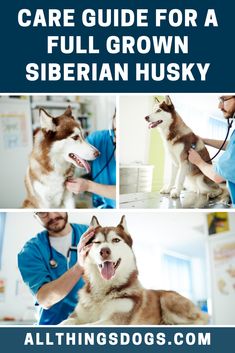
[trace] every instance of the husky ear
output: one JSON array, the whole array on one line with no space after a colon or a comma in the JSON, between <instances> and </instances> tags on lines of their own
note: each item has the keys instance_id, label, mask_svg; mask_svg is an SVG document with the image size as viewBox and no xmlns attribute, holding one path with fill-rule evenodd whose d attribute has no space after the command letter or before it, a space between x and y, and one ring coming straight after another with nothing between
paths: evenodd
<instances>
[{"instance_id":1,"label":"husky ear","mask_svg":"<svg viewBox=\"0 0 235 353\"><path fill-rule=\"evenodd\" d=\"M39 111L40 122L41 128L46 130L47 132L52 131L56 131L56 126L53 121L53 117L48 114L43 108L40 108Z\"/></svg>"},{"instance_id":2,"label":"husky ear","mask_svg":"<svg viewBox=\"0 0 235 353\"><path fill-rule=\"evenodd\" d=\"M171 100L169 95L166 95L164 99L165 103L169 106L173 105L172 101Z\"/></svg>"},{"instance_id":3,"label":"husky ear","mask_svg":"<svg viewBox=\"0 0 235 353\"><path fill-rule=\"evenodd\" d=\"M72 119L72 109L70 105L69 105L65 111L64 114L65 115L68 117L71 117Z\"/></svg>"},{"instance_id":4,"label":"husky ear","mask_svg":"<svg viewBox=\"0 0 235 353\"><path fill-rule=\"evenodd\" d=\"M155 102L160 103L160 101L157 96L154 96L154 98Z\"/></svg>"},{"instance_id":5,"label":"husky ear","mask_svg":"<svg viewBox=\"0 0 235 353\"><path fill-rule=\"evenodd\" d=\"M90 223L90 226L95 228L99 226L100 226L100 225L96 216L93 216Z\"/></svg>"},{"instance_id":6,"label":"husky ear","mask_svg":"<svg viewBox=\"0 0 235 353\"><path fill-rule=\"evenodd\" d=\"M124 235L122 236L125 242L131 247L132 247L133 242L131 237L129 233L127 228L126 219L124 215L123 215L120 222L117 227L121 228L124 232Z\"/></svg>"},{"instance_id":7,"label":"husky ear","mask_svg":"<svg viewBox=\"0 0 235 353\"><path fill-rule=\"evenodd\" d=\"M123 215L119 224L118 223L118 227L121 227L128 235L129 233L127 227L127 225L125 215Z\"/></svg>"}]
</instances>

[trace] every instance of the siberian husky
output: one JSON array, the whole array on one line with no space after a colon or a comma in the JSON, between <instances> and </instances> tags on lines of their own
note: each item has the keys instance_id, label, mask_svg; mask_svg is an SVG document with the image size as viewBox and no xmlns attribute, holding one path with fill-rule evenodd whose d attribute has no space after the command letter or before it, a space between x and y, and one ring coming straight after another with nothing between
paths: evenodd
<instances>
[{"instance_id":1,"label":"siberian husky","mask_svg":"<svg viewBox=\"0 0 235 353\"><path fill-rule=\"evenodd\" d=\"M95 229L95 234L91 241L93 244L84 263L84 273L85 285L79 292L79 302L75 310L68 319L62 322L61 325L81 325L85 324L98 325L136 325L181 324L206 324L208 320L208 315L202 312L189 300L174 291L154 290L148 290L143 288L138 279L138 272L135 257L132 248L132 239L127 229L124 215L117 227L101 227L96 217L92 218L91 224Z\"/></svg>"},{"instance_id":2,"label":"siberian husky","mask_svg":"<svg viewBox=\"0 0 235 353\"><path fill-rule=\"evenodd\" d=\"M167 151L171 160L172 164L170 180L168 184L163 186L160 192L163 194L169 194L173 198L178 198L185 184L186 188L190 191L196 192L207 195L207 198L215 198L223 193L223 189L217 184L204 175L203 174L198 167L190 163L188 159L188 153L190 148L194 148L204 160L211 164L210 157L208 152L201 138L195 135L191 129L186 125L175 109L169 96L166 96L163 102L157 101L153 109L153 113L145 117L146 121L149 122L149 128L153 128L158 127L165 145Z\"/></svg>"},{"instance_id":3,"label":"siberian husky","mask_svg":"<svg viewBox=\"0 0 235 353\"><path fill-rule=\"evenodd\" d=\"M53 117L47 113L44 109L40 108L40 121L41 127L36 133L34 137L34 145L29 160L29 165L26 176L25 182L27 193L27 197L23 204L23 208L74 208L74 201L72 193L65 188L65 183L68 177L72 176L76 167L83 168L90 173L90 167L88 161L94 160L99 155L99 151L94 147L85 141L83 135L79 122L74 119L70 105L61 116Z\"/></svg>"}]
</instances>

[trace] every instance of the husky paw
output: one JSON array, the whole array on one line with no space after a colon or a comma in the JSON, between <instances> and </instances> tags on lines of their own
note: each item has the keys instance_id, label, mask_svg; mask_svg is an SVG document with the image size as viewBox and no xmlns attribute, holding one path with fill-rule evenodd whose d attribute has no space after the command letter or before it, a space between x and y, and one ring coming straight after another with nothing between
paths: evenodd
<instances>
[{"instance_id":1,"label":"husky paw","mask_svg":"<svg viewBox=\"0 0 235 353\"><path fill-rule=\"evenodd\" d=\"M174 189L171 190L170 195L171 198L176 199L180 197L180 191L174 188Z\"/></svg>"},{"instance_id":2,"label":"husky paw","mask_svg":"<svg viewBox=\"0 0 235 353\"><path fill-rule=\"evenodd\" d=\"M218 190L211 191L211 192L207 194L207 199L213 199L222 194L223 190L222 192L222 189L216 189Z\"/></svg>"},{"instance_id":3,"label":"husky paw","mask_svg":"<svg viewBox=\"0 0 235 353\"><path fill-rule=\"evenodd\" d=\"M197 313L195 313L192 317L192 324L197 325L205 325L209 323L209 315L206 313L201 311Z\"/></svg>"},{"instance_id":4,"label":"husky paw","mask_svg":"<svg viewBox=\"0 0 235 353\"><path fill-rule=\"evenodd\" d=\"M205 324L209 324L209 315L207 313L203 312L201 312L199 318L197 325L198 323L198 325L203 324L203 325Z\"/></svg>"},{"instance_id":5,"label":"husky paw","mask_svg":"<svg viewBox=\"0 0 235 353\"><path fill-rule=\"evenodd\" d=\"M172 187L166 186L165 186L160 190L160 194L170 194Z\"/></svg>"}]
</instances>

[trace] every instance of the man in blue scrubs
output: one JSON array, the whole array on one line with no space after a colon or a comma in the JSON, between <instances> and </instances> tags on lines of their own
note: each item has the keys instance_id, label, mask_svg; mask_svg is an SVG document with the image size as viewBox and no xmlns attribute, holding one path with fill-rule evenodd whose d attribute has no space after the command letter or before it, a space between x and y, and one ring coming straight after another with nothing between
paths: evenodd
<instances>
[{"instance_id":1,"label":"man in blue scrubs","mask_svg":"<svg viewBox=\"0 0 235 353\"><path fill-rule=\"evenodd\" d=\"M38 324L45 325L53 325L58 324L69 316L74 309L78 301L78 291L84 284L82 277L83 271L83 262L88 253L91 246L85 244L90 240L94 234L93 229L81 224L72 224L68 223L68 217L67 213L59 212L36 212L36 217L45 229L27 242L18 255L18 264L23 280L30 289L35 298L35 304L38 308ZM78 245L79 258L77 260L77 243ZM72 245L73 251L68 252Z\"/></svg>"},{"instance_id":2,"label":"man in blue scrubs","mask_svg":"<svg viewBox=\"0 0 235 353\"><path fill-rule=\"evenodd\" d=\"M81 178L71 178L65 183L68 190L76 194L87 191L92 193L93 206L97 208L116 208L116 161L115 157L116 147L116 115L114 115L112 122L112 129L99 131L94 132L87 137L87 141L94 146L100 151L100 156L91 163L91 174L92 180L89 180Z\"/></svg>"},{"instance_id":3,"label":"man in blue scrubs","mask_svg":"<svg viewBox=\"0 0 235 353\"><path fill-rule=\"evenodd\" d=\"M222 183L220 182L226 181L230 194L232 200L233 208L235 204L235 130L231 133L230 141L226 143L224 147L225 151L214 166L202 160L198 153L192 149L189 152L189 161L197 166L203 173L205 175L217 183ZM235 110L235 96L232 95L220 96L219 108L223 112L225 119L234 118ZM209 139L203 138L204 143L211 146L219 149L222 145L223 141Z\"/></svg>"}]
</instances>

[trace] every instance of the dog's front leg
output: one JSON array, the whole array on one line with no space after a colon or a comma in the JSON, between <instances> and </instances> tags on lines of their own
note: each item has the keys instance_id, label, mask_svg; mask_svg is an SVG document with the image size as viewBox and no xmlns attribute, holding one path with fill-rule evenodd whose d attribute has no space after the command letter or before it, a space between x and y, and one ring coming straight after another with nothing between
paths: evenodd
<instances>
[{"instance_id":1,"label":"dog's front leg","mask_svg":"<svg viewBox=\"0 0 235 353\"><path fill-rule=\"evenodd\" d=\"M121 298L117 299L114 299L107 303L106 302L105 308L102 313L98 321L93 322L92 325L115 325L128 324L128 320L130 313L133 308L134 304L132 299L126 298Z\"/></svg>"},{"instance_id":2,"label":"dog's front leg","mask_svg":"<svg viewBox=\"0 0 235 353\"><path fill-rule=\"evenodd\" d=\"M175 184L174 188L172 189L170 194L171 198L179 198L181 192L183 188L183 186L188 169L188 162L186 161L184 161L180 163L178 172L177 173Z\"/></svg>"},{"instance_id":3,"label":"dog's front leg","mask_svg":"<svg viewBox=\"0 0 235 353\"><path fill-rule=\"evenodd\" d=\"M165 183L163 187L160 191L161 194L170 194L172 188L174 187L177 173L178 169L178 166L174 163L172 161L170 168L170 178L167 184L165 186Z\"/></svg>"},{"instance_id":4,"label":"dog's front leg","mask_svg":"<svg viewBox=\"0 0 235 353\"><path fill-rule=\"evenodd\" d=\"M82 325L87 324L91 321L88 320L90 319L89 312L85 309L81 303L78 303L78 304L75 310L68 318L64 320L59 324L60 326L69 325Z\"/></svg>"},{"instance_id":5,"label":"dog's front leg","mask_svg":"<svg viewBox=\"0 0 235 353\"><path fill-rule=\"evenodd\" d=\"M62 208L70 209L74 209L75 207L75 201L73 195L70 191L66 190L64 193L64 196Z\"/></svg>"}]
</instances>

